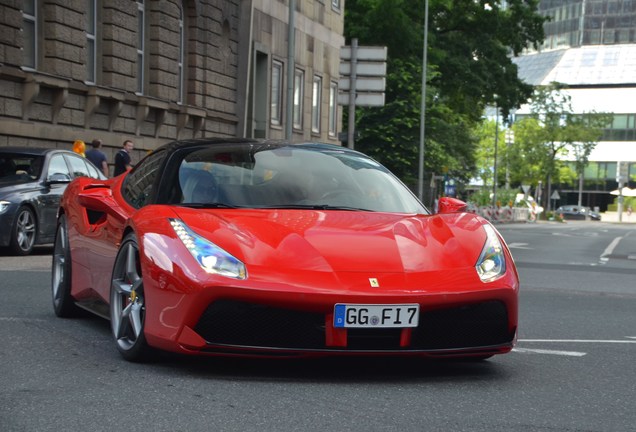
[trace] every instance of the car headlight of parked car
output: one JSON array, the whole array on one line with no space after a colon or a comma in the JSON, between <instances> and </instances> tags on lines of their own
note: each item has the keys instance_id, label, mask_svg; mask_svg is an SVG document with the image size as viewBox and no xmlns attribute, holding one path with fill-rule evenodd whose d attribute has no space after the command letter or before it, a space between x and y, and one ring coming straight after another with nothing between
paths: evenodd
<instances>
[{"instance_id":1,"label":"car headlight of parked car","mask_svg":"<svg viewBox=\"0 0 636 432\"><path fill-rule=\"evenodd\" d=\"M4 213L9 207L11 203L7 201L0 201L0 214Z\"/></svg>"},{"instance_id":2,"label":"car headlight of parked car","mask_svg":"<svg viewBox=\"0 0 636 432\"><path fill-rule=\"evenodd\" d=\"M493 227L489 225L484 225L483 227L487 235L486 241L476 265L476 269L480 279L484 282L491 282L503 276L506 270L505 257L502 245Z\"/></svg>"},{"instance_id":3,"label":"car headlight of parked car","mask_svg":"<svg viewBox=\"0 0 636 432\"><path fill-rule=\"evenodd\" d=\"M213 243L198 235L181 221L177 219L170 219L171 224L176 233L179 238L204 270L209 273L231 278L243 280L247 278L247 272L244 263Z\"/></svg>"}]
</instances>

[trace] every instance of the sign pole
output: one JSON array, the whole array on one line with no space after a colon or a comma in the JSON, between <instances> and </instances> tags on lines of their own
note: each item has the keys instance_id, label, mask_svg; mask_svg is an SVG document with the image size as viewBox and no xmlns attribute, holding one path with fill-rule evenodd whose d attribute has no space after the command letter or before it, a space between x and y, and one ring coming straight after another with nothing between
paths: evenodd
<instances>
[{"instance_id":1,"label":"sign pole","mask_svg":"<svg viewBox=\"0 0 636 432\"><path fill-rule=\"evenodd\" d=\"M355 114L356 94L356 69L357 57L358 39L354 37L351 42L351 53L350 66L351 64L350 77L349 102L348 109L348 125L347 146L352 149L354 149Z\"/></svg>"}]
</instances>

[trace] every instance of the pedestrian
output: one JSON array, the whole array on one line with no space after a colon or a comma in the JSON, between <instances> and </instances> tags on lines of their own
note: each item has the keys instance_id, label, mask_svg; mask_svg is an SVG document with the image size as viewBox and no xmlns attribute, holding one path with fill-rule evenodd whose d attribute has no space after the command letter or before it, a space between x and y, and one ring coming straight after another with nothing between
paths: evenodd
<instances>
[{"instance_id":1,"label":"pedestrian","mask_svg":"<svg viewBox=\"0 0 636 432\"><path fill-rule=\"evenodd\" d=\"M118 151L115 157L114 177L128 171L132 168L130 152L134 147L134 143L128 139L123 142L123 148Z\"/></svg>"},{"instance_id":2,"label":"pedestrian","mask_svg":"<svg viewBox=\"0 0 636 432\"><path fill-rule=\"evenodd\" d=\"M92 148L85 153L85 157L91 162L99 169L101 170L107 178L109 174L109 169L106 155L101 151L102 141L99 139L94 139L91 144Z\"/></svg>"}]
</instances>

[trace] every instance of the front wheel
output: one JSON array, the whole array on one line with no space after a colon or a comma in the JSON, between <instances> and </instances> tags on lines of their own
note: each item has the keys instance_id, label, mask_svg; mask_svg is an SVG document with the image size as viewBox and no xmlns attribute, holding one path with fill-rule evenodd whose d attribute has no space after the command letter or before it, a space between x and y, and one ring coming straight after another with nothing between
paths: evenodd
<instances>
[{"instance_id":1,"label":"front wheel","mask_svg":"<svg viewBox=\"0 0 636 432\"><path fill-rule=\"evenodd\" d=\"M54 311L57 316L66 318L75 316L79 313L79 308L75 304L74 300L71 295L71 262L70 247L68 241L67 223L65 215L61 215L58 220L52 260L52 295Z\"/></svg>"},{"instance_id":2,"label":"front wheel","mask_svg":"<svg viewBox=\"0 0 636 432\"><path fill-rule=\"evenodd\" d=\"M136 362L147 360L151 350L145 339L144 330L146 307L138 244L134 234L128 234L121 245L116 257L111 280L110 308L111 328L118 350L126 360Z\"/></svg>"},{"instance_id":3,"label":"front wheel","mask_svg":"<svg viewBox=\"0 0 636 432\"><path fill-rule=\"evenodd\" d=\"M18 210L14 224L11 231L10 250L17 255L28 255L32 252L36 236L36 219L33 210L26 206L21 206Z\"/></svg>"}]
</instances>

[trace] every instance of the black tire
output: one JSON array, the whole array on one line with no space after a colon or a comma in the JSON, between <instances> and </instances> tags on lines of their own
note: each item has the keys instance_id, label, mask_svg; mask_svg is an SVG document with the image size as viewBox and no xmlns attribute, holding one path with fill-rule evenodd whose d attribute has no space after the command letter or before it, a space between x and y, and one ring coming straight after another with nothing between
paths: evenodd
<instances>
[{"instance_id":1,"label":"black tire","mask_svg":"<svg viewBox=\"0 0 636 432\"><path fill-rule=\"evenodd\" d=\"M37 224L35 215L32 209L26 206L21 206L18 210L11 232L11 237L9 247L10 251L14 254L23 256L28 255L32 252L35 242L37 231Z\"/></svg>"},{"instance_id":2,"label":"black tire","mask_svg":"<svg viewBox=\"0 0 636 432\"><path fill-rule=\"evenodd\" d=\"M124 239L116 256L111 281L110 308L111 330L118 350L125 359L132 362L140 362L148 360L152 351L146 341L144 331L146 308L141 270L138 244L134 234L129 234Z\"/></svg>"},{"instance_id":3,"label":"black tire","mask_svg":"<svg viewBox=\"0 0 636 432\"><path fill-rule=\"evenodd\" d=\"M62 214L58 220L53 252L52 259L52 296L54 312L59 317L68 318L77 316L80 310L76 305L74 300L71 295L71 262L70 247L68 241L68 237L66 217Z\"/></svg>"}]
</instances>

